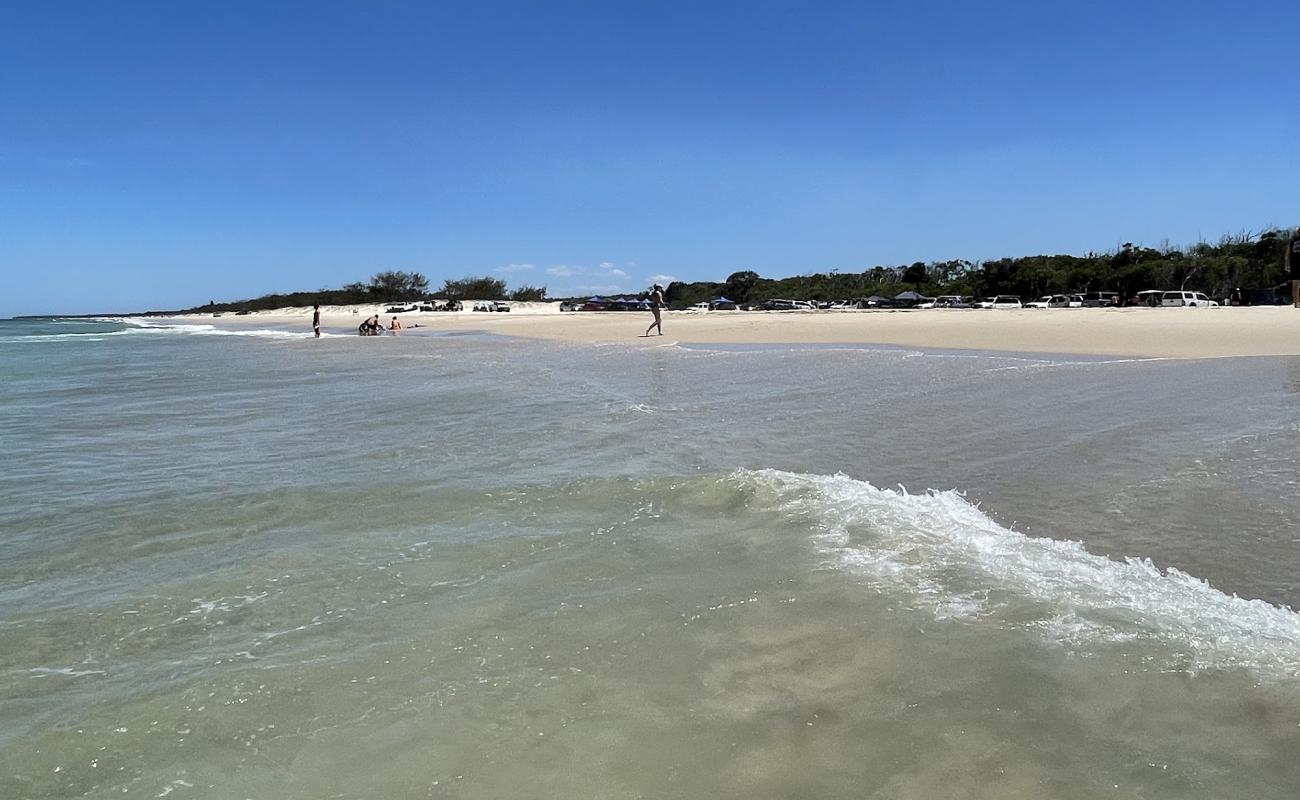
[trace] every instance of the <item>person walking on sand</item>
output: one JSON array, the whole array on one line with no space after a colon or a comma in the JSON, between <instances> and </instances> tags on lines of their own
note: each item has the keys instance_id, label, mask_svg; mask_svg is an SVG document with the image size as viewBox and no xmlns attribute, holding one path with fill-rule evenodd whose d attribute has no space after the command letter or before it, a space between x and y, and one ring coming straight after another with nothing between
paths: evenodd
<instances>
[{"instance_id":1,"label":"person walking on sand","mask_svg":"<svg viewBox=\"0 0 1300 800\"><path fill-rule=\"evenodd\" d=\"M312 323L315 337L319 338L321 334L320 329L320 305L315 303L313 313L313 321Z\"/></svg>"},{"instance_id":2,"label":"person walking on sand","mask_svg":"<svg viewBox=\"0 0 1300 800\"><path fill-rule=\"evenodd\" d=\"M658 328L658 335L663 335L662 327L661 308L665 305L664 300L664 289L659 283L653 284L653 290L650 295L651 310L654 317L654 321L647 329L644 335L648 337L652 329Z\"/></svg>"}]
</instances>

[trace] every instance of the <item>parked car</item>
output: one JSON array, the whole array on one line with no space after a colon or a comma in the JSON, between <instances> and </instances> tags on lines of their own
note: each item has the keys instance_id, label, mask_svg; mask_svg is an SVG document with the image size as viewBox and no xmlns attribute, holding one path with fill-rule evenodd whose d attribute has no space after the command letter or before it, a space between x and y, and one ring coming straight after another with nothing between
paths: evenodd
<instances>
[{"instance_id":1,"label":"parked car","mask_svg":"<svg viewBox=\"0 0 1300 800\"><path fill-rule=\"evenodd\" d=\"M392 304L385 308L385 314L397 314L413 312L417 310L417 306L414 304Z\"/></svg>"},{"instance_id":2,"label":"parked car","mask_svg":"<svg viewBox=\"0 0 1300 800\"><path fill-rule=\"evenodd\" d=\"M1162 300L1165 290L1144 290L1137 293L1131 301L1130 305L1153 307L1158 307L1162 304Z\"/></svg>"},{"instance_id":3,"label":"parked car","mask_svg":"<svg viewBox=\"0 0 1300 800\"><path fill-rule=\"evenodd\" d=\"M494 303L490 301L478 301L473 304L472 311L477 312L493 312L495 309Z\"/></svg>"},{"instance_id":4,"label":"parked car","mask_svg":"<svg viewBox=\"0 0 1300 800\"><path fill-rule=\"evenodd\" d=\"M710 310L710 304L707 302L700 302L692 305L685 310L695 312L706 312Z\"/></svg>"},{"instance_id":5,"label":"parked car","mask_svg":"<svg viewBox=\"0 0 1300 800\"><path fill-rule=\"evenodd\" d=\"M1051 309L1060 308L1068 308L1070 304L1069 298L1065 295L1048 295L1023 305L1027 308Z\"/></svg>"},{"instance_id":6,"label":"parked car","mask_svg":"<svg viewBox=\"0 0 1300 800\"><path fill-rule=\"evenodd\" d=\"M816 304L810 301L777 299L771 299L764 302L760 307L764 310L816 310Z\"/></svg>"},{"instance_id":7,"label":"parked car","mask_svg":"<svg viewBox=\"0 0 1300 800\"><path fill-rule=\"evenodd\" d=\"M1083 295L1078 294L1067 295L1068 301L1068 308L1080 308L1084 306Z\"/></svg>"},{"instance_id":8,"label":"parked car","mask_svg":"<svg viewBox=\"0 0 1300 800\"><path fill-rule=\"evenodd\" d=\"M992 297L987 297L980 299L974 303L974 307L978 309L991 309L996 298Z\"/></svg>"},{"instance_id":9,"label":"parked car","mask_svg":"<svg viewBox=\"0 0 1300 800\"><path fill-rule=\"evenodd\" d=\"M562 301L559 305L559 311L564 312L582 311L583 303L576 301Z\"/></svg>"},{"instance_id":10,"label":"parked car","mask_svg":"<svg viewBox=\"0 0 1300 800\"><path fill-rule=\"evenodd\" d=\"M997 309L1019 309L1024 307L1022 302L1019 297L1006 295L999 295L994 298L988 308Z\"/></svg>"},{"instance_id":11,"label":"parked car","mask_svg":"<svg viewBox=\"0 0 1300 800\"><path fill-rule=\"evenodd\" d=\"M1204 293L1187 291L1165 291L1161 298L1161 307L1218 307L1219 303L1210 299Z\"/></svg>"},{"instance_id":12,"label":"parked car","mask_svg":"<svg viewBox=\"0 0 1300 800\"><path fill-rule=\"evenodd\" d=\"M933 308L972 308L971 298L962 296L939 296L934 301Z\"/></svg>"},{"instance_id":13,"label":"parked car","mask_svg":"<svg viewBox=\"0 0 1300 800\"><path fill-rule=\"evenodd\" d=\"M1090 292L1082 295L1082 303L1083 307L1109 307L1117 305L1119 296L1118 292L1104 291Z\"/></svg>"}]
</instances>

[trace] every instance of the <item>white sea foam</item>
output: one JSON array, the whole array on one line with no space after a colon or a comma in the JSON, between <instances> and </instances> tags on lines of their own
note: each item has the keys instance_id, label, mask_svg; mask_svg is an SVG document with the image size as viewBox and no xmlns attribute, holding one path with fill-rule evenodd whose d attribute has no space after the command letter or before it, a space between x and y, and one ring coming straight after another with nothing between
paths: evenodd
<instances>
[{"instance_id":1,"label":"white sea foam","mask_svg":"<svg viewBox=\"0 0 1300 800\"><path fill-rule=\"evenodd\" d=\"M69 667L57 668L37 667L27 669L26 672L37 677L55 676L70 677L81 677L93 675L102 675L106 674L106 670L79 670Z\"/></svg>"},{"instance_id":2,"label":"white sea foam","mask_svg":"<svg viewBox=\"0 0 1300 800\"><path fill-rule=\"evenodd\" d=\"M47 334L38 334L8 337L0 337L0 344L33 344L52 341L101 341L106 337L126 335L132 331L126 330L117 331Z\"/></svg>"},{"instance_id":3,"label":"white sea foam","mask_svg":"<svg viewBox=\"0 0 1300 800\"><path fill-rule=\"evenodd\" d=\"M999 525L955 490L914 495L902 490L886 490L844 475L824 476L767 470L738 472L737 480L775 492L778 508L811 524L817 545L835 566L865 576L885 591L899 590L915 605L940 619L975 617L1036 630L1051 641L1080 651L1127 642L1142 642L1162 650L1167 668L1187 671L1245 669L1273 678L1300 678L1300 615L1291 609L1227 594L1173 567L1159 568L1148 559L1131 557L1117 560L1090 552L1079 542L1030 537Z\"/></svg>"},{"instance_id":4,"label":"white sea foam","mask_svg":"<svg viewBox=\"0 0 1300 800\"><path fill-rule=\"evenodd\" d=\"M226 329L207 324L156 323L150 321L126 319L122 321L132 326L121 333L146 333L197 336L236 336L262 338L297 339L314 338L313 331L293 331L270 329ZM332 338L339 334L322 334L322 338L328 336Z\"/></svg>"},{"instance_id":5,"label":"white sea foam","mask_svg":"<svg viewBox=\"0 0 1300 800\"><path fill-rule=\"evenodd\" d=\"M164 324L133 320L114 320L130 326L124 329L113 331L88 331L73 333L59 333L37 334L0 338L0 344L30 344L55 341L100 341L107 337L151 335L194 336L226 336L297 340L313 338L313 331L294 331L270 329L224 329L205 324ZM340 334L321 333L321 338L342 338Z\"/></svg>"}]
</instances>

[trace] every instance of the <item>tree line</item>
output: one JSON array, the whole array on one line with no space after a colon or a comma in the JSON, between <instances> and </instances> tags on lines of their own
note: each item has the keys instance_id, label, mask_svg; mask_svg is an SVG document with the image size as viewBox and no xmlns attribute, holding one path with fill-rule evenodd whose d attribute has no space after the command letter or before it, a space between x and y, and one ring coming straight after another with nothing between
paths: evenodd
<instances>
[{"instance_id":1,"label":"tree line","mask_svg":"<svg viewBox=\"0 0 1300 800\"><path fill-rule=\"evenodd\" d=\"M765 278L752 271L737 271L721 282L676 282L667 287L666 298L671 308L683 308L723 296L743 306L775 298L820 301L862 299L874 295L890 297L909 289L927 295L960 295L982 297L1004 294L1022 297L1112 291L1126 299L1145 289L1185 289L1201 291L1213 297L1225 297L1235 289L1274 289L1287 281L1283 257L1291 230L1277 228L1254 232L1246 231L1222 237L1218 243L1201 242L1186 249L1172 246L1148 247L1126 243L1111 251L1084 255L1037 255L977 262L958 260L891 266L875 266L860 272L838 270L776 279Z\"/></svg>"},{"instance_id":2,"label":"tree line","mask_svg":"<svg viewBox=\"0 0 1300 800\"><path fill-rule=\"evenodd\" d=\"M672 309L725 297L743 306L774 299L825 301L862 299L874 295L890 297L909 289L928 295L961 295L982 297L1005 294L1023 297L1113 290L1125 299L1144 289L1190 289L1223 298L1235 289L1273 289L1288 280L1284 266L1284 251L1292 230L1273 228L1257 232L1245 231L1223 237L1216 243L1201 242L1186 249L1167 245L1149 247L1126 243L1113 250L1085 255L1038 255L982 261L955 260L872 267L861 272L837 270L782 278L766 278L750 270L737 271L721 282L672 282L667 288L664 299ZM547 286L523 286L508 291L505 281L485 276L446 280L438 292L431 291L428 279L420 272L384 271L373 275L368 282L350 283L339 289L264 295L254 299L204 305L185 312L266 310L290 306L349 305L416 301L425 299L547 301ZM635 296L646 297L649 291L639 291Z\"/></svg>"},{"instance_id":3,"label":"tree line","mask_svg":"<svg viewBox=\"0 0 1300 800\"><path fill-rule=\"evenodd\" d=\"M205 305L183 310L179 313L271 310L276 308L321 305L355 305L426 300L435 297L452 300L510 300L524 302L546 300L547 286L522 286L508 292L505 281L488 277L470 277L446 281L439 291L431 292L428 278L419 272L383 271L372 276L368 282L354 282L337 289L326 289L310 292L274 293L250 299L227 302L210 302Z\"/></svg>"}]
</instances>

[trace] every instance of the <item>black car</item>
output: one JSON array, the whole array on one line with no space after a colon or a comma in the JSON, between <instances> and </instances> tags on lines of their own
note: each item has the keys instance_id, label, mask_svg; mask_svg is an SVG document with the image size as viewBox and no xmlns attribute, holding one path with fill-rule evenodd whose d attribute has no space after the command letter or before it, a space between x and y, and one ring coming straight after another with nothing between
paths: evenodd
<instances>
[{"instance_id":1,"label":"black car","mask_svg":"<svg viewBox=\"0 0 1300 800\"><path fill-rule=\"evenodd\" d=\"M1106 307L1110 307L1118 305L1119 294L1116 292L1101 291L1087 293L1082 295L1082 299L1083 307L1089 308Z\"/></svg>"}]
</instances>

